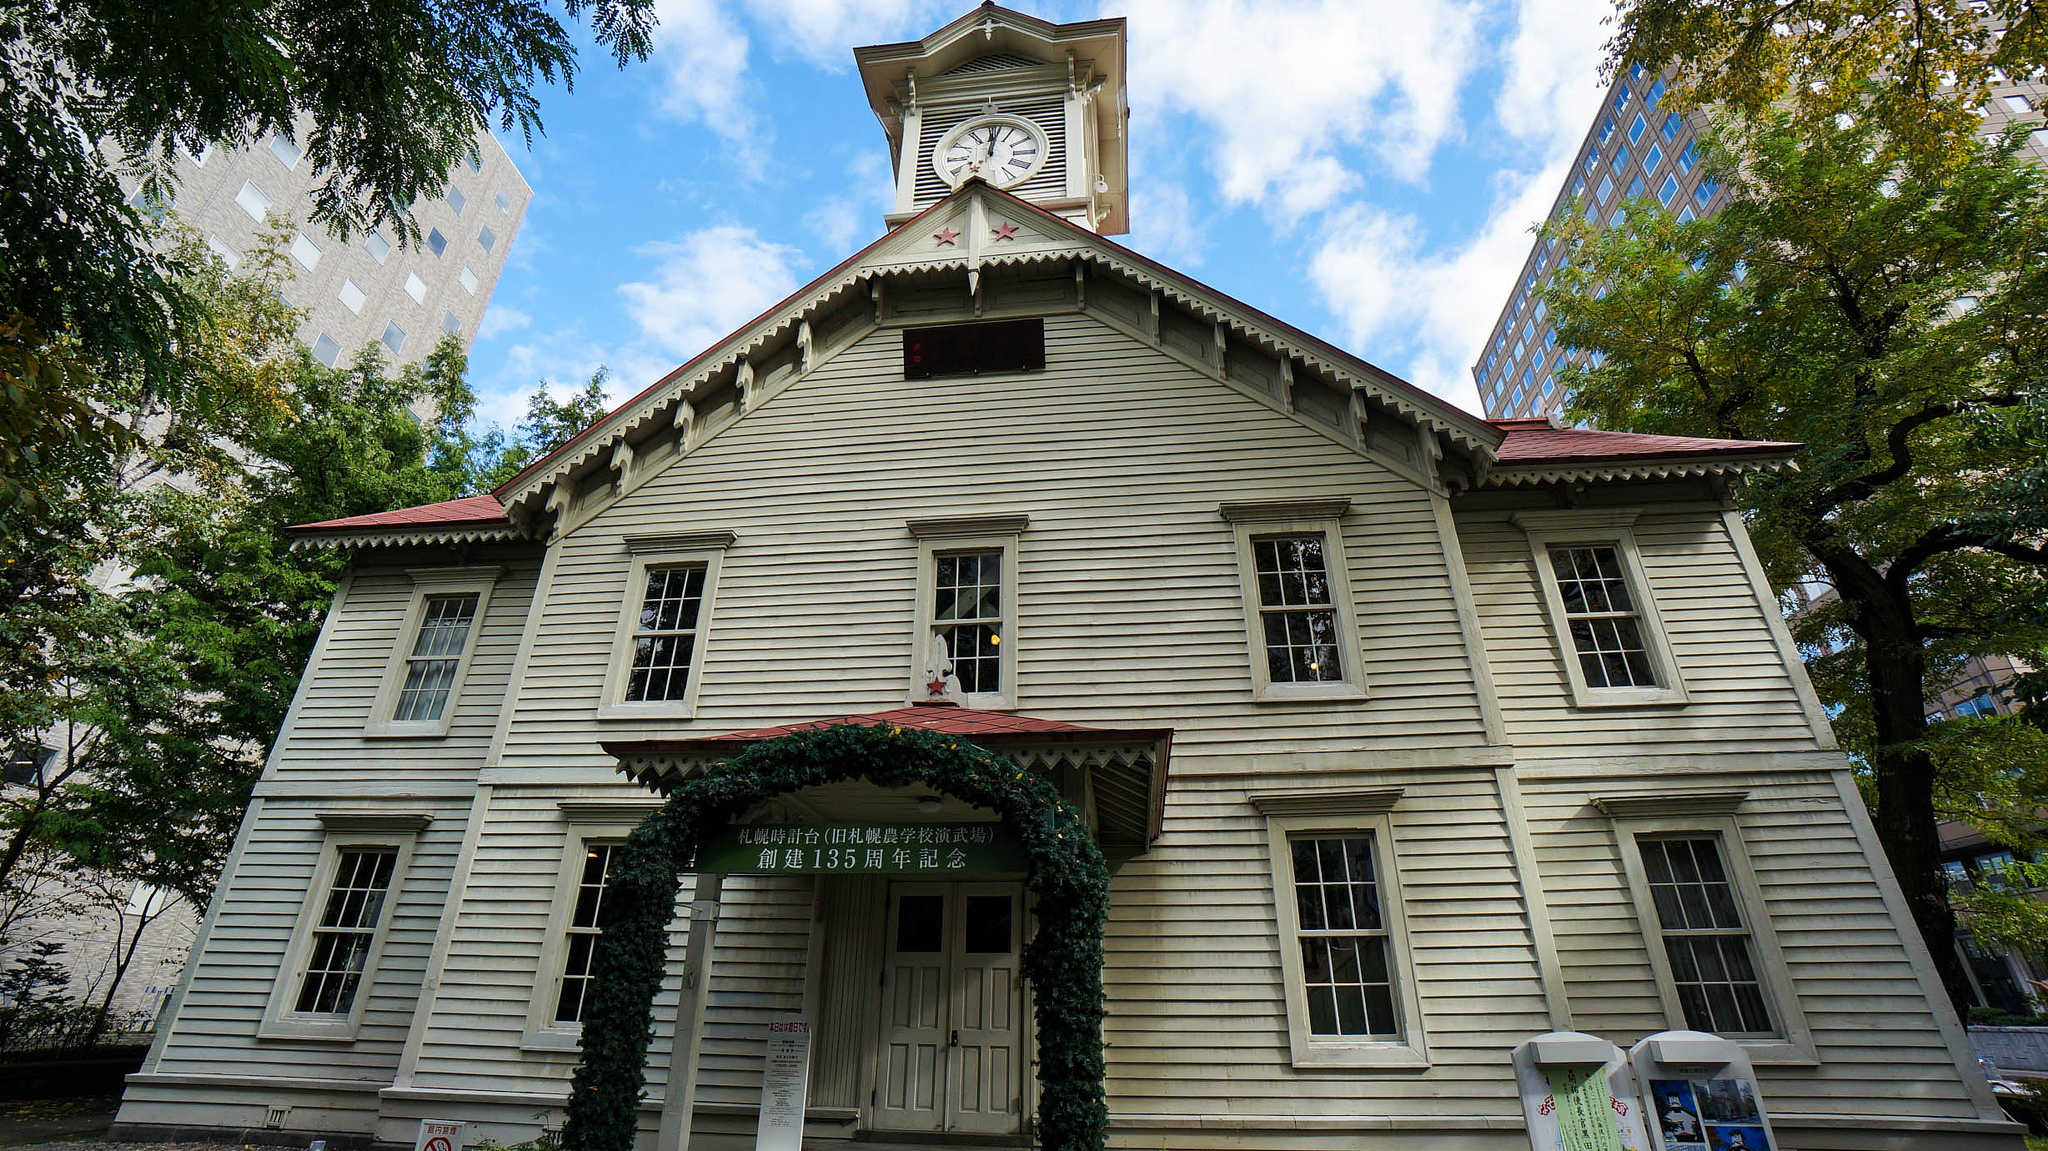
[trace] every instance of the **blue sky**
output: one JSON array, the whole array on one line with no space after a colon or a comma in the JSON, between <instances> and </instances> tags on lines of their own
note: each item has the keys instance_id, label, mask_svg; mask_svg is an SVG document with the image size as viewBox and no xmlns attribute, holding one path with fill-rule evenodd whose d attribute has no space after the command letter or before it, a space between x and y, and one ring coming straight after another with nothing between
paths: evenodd
<instances>
[{"instance_id":1,"label":"blue sky","mask_svg":"<svg viewBox=\"0 0 2048 1151\"><path fill-rule=\"evenodd\" d=\"M1129 19L1132 234L1119 240L1476 411L1469 370L1601 96L1597 72L1609 9L1597 0L1420 0L1253 3L1242 0L1135 0L1104 4L1019 1L1009 6L1058 22L1114 15ZM657 0L661 22L652 59L620 70L586 43L576 90L543 93L544 137L504 141L536 192L471 354L483 419L512 426L539 379L564 392L608 364L614 401L630 395L881 233L892 184L886 144L852 70L852 46L917 38L971 8L971 1L875 0Z\"/></svg>"}]
</instances>

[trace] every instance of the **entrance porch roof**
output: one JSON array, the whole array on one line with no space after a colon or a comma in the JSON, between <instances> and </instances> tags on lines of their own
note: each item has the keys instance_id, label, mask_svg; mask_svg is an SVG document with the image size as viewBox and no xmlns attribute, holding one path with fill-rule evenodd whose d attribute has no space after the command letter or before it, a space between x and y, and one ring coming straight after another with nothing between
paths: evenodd
<instances>
[{"instance_id":1,"label":"entrance porch roof","mask_svg":"<svg viewBox=\"0 0 2048 1151\"><path fill-rule=\"evenodd\" d=\"M916 728L962 738L1020 766L1046 775L1086 811L1104 851L1115 863L1143 851L1159 833L1172 734L1171 729L1096 728L1024 715L970 709L947 704L918 704L889 710L708 736L602 741L601 747L619 760L621 772L656 791L667 792L686 779L736 755L756 743L803 731L843 724Z\"/></svg>"}]
</instances>

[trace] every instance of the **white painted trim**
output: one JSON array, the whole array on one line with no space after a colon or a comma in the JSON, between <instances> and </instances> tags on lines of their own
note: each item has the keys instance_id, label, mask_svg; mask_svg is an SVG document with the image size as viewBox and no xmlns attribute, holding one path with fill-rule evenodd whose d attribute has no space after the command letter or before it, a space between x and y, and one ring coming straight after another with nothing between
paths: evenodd
<instances>
[{"instance_id":1,"label":"white painted trim","mask_svg":"<svg viewBox=\"0 0 2048 1151\"><path fill-rule=\"evenodd\" d=\"M621 820L608 823L571 823L568 827L537 965L520 1045L523 1050L576 1050L581 1032L581 1022L564 1023L555 1019L568 948L568 929L587 852L592 845L621 845L635 822Z\"/></svg>"},{"instance_id":2,"label":"white painted trim","mask_svg":"<svg viewBox=\"0 0 2048 1151\"><path fill-rule=\"evenodd\" d=\"M1839 763L1833 774L1835 787L1910 966L1959 1075L1981 1117L2000 1120L2005 1116L1976 1060L1966 1032L1911 915L1902 890L1884 852L1865 802L1845 764Z\"/></svg>"},{"instance_id":3,"label":"white painted trim","mask_svg":"<svg viewBox=\"0 0 2048 1151\"><path fill-rule=\"evenodd\" d=\"M692 717L704 675L704 658L715 614L718 583L724 556L724 547L670 550L634 550L617 621L603 688L596 711L597 719L687 719ZM624 699L635 649L633 639L651 572L661 569L700 566L704 568L703 586L696 619L684 696L681 700L631 701Z\"/></svg>"},{"instance_id":4,"label":"white painted trim","mask_svg":"<svg viewBox=\"0 0 2048 1151\"><path fill-rule=\"evenodd\" d=\"M1639 935L1653 971L1669 1028L1689 1028L1663 941L1663 931L1653 902L1636 836L1688 836L1715 840L1735 892L1755 955L1767 1005L1778 1028L1777 1036L1726 1036L1743 1047L1753 1063L1801 1066L1817 1065L1819 1061L1799 995L1777 940L1774 917L1755 877L1739 821L1730 813L1614 817L1612 826L1628 892L1636 914Z\"/></svg>"},{"instance_id":5,"label":"white painted trim","mask_svg":"<svg viewBox=\"0 0 2048 1151\"><path fill-rule=\"evenodd\" d=\"M378 692L362 734L365 739L445 737L460 706L472 659L486 625L493 591L506 569L493 565L406 570L415 588L396 642L392 644ZM436 719L429 721L399 721L392 718L403 686L407 661L423 622L427 601L434 596L474 594L477 599L446 703Z\"/></svg>"},{"instance_id":6,"label":"white painted trim","mask_svg":"<svg viewBox=\"0 0 2048 1151\"><path fill-rule=\"evenodd\" d=\"M1548 911L1548 901L1540 865L1534 846L1515 768L1509 764L1495 767L1494 777L1536 955L1551 1029L1555 1031L1573 1031L1568 989Z\"/></svg>"},{"instance_id":7,"label":"white painted trim","mask_svg":"<svg viewBox=\"0 0 2048 1151\"><path fill-rule=\"evenodd\" d=\"M501 700L491 742L483 760L484 770L500 762L525 697L530 656L542 631L546 609L562 548L552 544L545 548L537 577L527 608L525 621L507 681L507 688Z\"/></svg>"},{"instance_id":8,"label":"white painted trim","mask_svg":"<svg viewBox=\"0 0 2048 1151\"><path fill-rule=\"evenodd\" d=\"M1722 512L1723 523L1747 576L1813 734L1818 747L1832 751L1839 746L1832 729L1832 724L1805 668L1803 660L1775 595L1738 509L1731 507Z\"/></svg>"},{"instance_id":9,"label":"white painted trim","mask_svg":"<svg viewBox=\"0 0 2048 1151\"><path fill-rule=\"evenodd\" d=\"M413 1015L393 1080L393 1087L404 1088L410 1086L434 1016L438 991L459 922L483 829L494 795L494 788L487 782L474 788L462 840L448 890L449 894L437 924L435 937L414 1007Z\"/></svg>"},{"instance_id":10,"label":"white painted trim","mask_svg":"<svg viewBox=\"0 0 2048 1151\"><path fill-rule=\"evenodd\" d=\"M1296 1068L1350 1068L1404 1073L1428 1070L1430 1060L1405 919L1403 893L1391 813L1392 801L1374 814L1266 814L1270 867L1291 1059ZM1388 962L1394 979L1393 997L1401 1039L1391 1040L1311 1036L1300 953L1290 836L1297 834L1360 834L1371 835L1385 929ZM1377 806L1385 793L1376 793L1370 806Z\"/></svg>"},{"instance_id":11,"label":"white painted trim","mask_svg":"<svg viewBox=\"0 0 2048 1151\"><path fill-rule=\"evenodd\" d=\"M1017 681L1019 636L1023 632L1019 578L1021 542L1021 523L1018 531L997 530L979 534L941 534L919 535L912 642L906 702L913 704L927 702L925 671L936 630L933 615L936 581L936 559L942 555L1000 551L1003 613L999 633L1000 676L1002 691L991 693L960 693L956 703L978 710L1015 710L1020 693ZM1002 524L1026 518L1006 515L989 519ZM971 523L982 517L960 517L955 523Z\"/></svg>"},{"instance_id":12,"label":"white painted trim","mask_svg":"<svg viewBox=\"0 0 2048 1151\"><path fill-rule=\"evenodd\" d=\"M352 1043L357 1039L368 1002L376 993L375 983L391 923L404 892L418 832L351 831L327 834L320 848L320 858L295 923L292 938L273 983L257 1035L259 1039ZM353 848L393 849L395 857L362 972L346 1017L300 1013L292 1007L306 974L314 933L338 870L342 850Z\"/></svg>"},{"instance_id":13,"label":"white painted trim","mask_svg":"<svg viewBox=\"0 0 2048 1151\"><path fill-rule=\"evenodd\" d=\"M1255 702L1270 703L1365 700L1369 692L1357 630L1355 605L1340 518L1326 515L1312 518L1256 518L1231 520L1247 638L1247 669ZM1273 683L1267 662L1253 542L1260 538L1319 535L1323 539L1343 675L1341 680L1305 684Z\"/></svg>"},{"instance_id":14,"label":"white painted trim","mask_svg":"<svg viewBox=\"0 0 2048 1151\"><path fill-rule=\"evenodd\" d=\"M1441 491L1431 490L1429 499L1467 658L1481 712L1482 726L1489 744L1505 746L1510 744L1481 619L1477 610L1455 517L1447 497ZM1554 1023L1553 1030L1570 1030L1568 1024Z\"/></svg>"},{"instance_id":15,"label":"white painted trim","mask_svg":"<svg viewBox=\"0 0 2048 1151\"><path fill-rule=\"evenodd\" d=\"M1629 523L1638 513L1638 509L1589 511L1519 512L1512 518L1527 534L1555 654L1564 672L1574 708L1668 707L1687 704L1690 700ZM1594 688L1587 685L1575 643L1570 636L1566 614L1550 553L1551 547L1610 546L1614 547L1632 598L1650 662L1658 684L1655 688Z\"/></svg>"}]
</instances>

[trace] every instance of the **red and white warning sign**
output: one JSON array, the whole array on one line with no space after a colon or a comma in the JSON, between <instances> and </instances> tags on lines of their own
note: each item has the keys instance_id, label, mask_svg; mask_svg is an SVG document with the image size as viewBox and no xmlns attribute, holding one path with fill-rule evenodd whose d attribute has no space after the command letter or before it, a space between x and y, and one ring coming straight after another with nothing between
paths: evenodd
<instances>
[{"instance_id":1,"label":"red and white warning sign","mask_svg":"<svg viewBox=\"0 0 2048 1151\"><path fill-rule=\"evenodd\" d=\"M422 1120L415 1146L413 1151L463 1151L465 1139L465 1123L456 1121Z\"/></svg>"}]
</instances>

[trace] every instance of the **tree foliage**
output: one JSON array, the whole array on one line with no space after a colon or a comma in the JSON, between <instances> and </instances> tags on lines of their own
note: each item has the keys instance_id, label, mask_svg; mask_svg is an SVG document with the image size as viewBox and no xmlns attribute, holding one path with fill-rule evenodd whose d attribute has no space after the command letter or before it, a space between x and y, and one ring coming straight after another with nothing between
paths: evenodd
<instances>
[{"instance_id":1,"label":"tree foliage","mask_svg":"<svg viewBox=\"0 0 2048 1151\"><path fill-rule=\"evenodd\" d=\"M1982 800L1999 804L2016 827L2048 804L2048 761L2038 729L2012 722L1930 726L1926 711L1966 656L2004 654L2036 662L2048 647L2048 309L2048 175L2017 158L2015 139L1935 175L1910 175L1901 145L1868 119L1818 125L1776 112L1723 123L1707 163L1736 193L1728 209L1682 224L1647 200L1632 207L1626 225L1596 232L1571 211L1549 229L1569 258L1546 291L1563 342L1604 355L1599 367L1566 371L1572 415L1609 427L1648 432L1804 443L1796 469L1750 480L1739 493L1760 551L1778 588L1814 576L1832 590L1799 624L1840 740L1866 767L1879 835L1952 994L1963 1003L1968 990L1950 942L1954 924L1938 862L1937 818L1988 819Z\"/></svg>"},{"instance_id":2,"label":"tree foliage","mask_svg":"<svg viewBox=\"0 0 2048 1151\"><path fill-rule=\"evenodd\" d=\"M608 413L609 407L605 385L610 373L607 367L599 366L583 387L562 400L555 399L546 380L541 381L529 397L527 413L510 440L497 453L484 480L485 486L494 488L514 478L526 467L549 454ZM484 446L487 451L501 448L495 441Z\"/></svg>"},{"instance_id":3,"label":"tree foliage","mask_svg":"<svg viewBox=\"0 0 2048 1151\"><path fill-rule=\"evenodd\" d=\"M342 236L383 224L409 240L418 236L406 206L441 192L450 169L474 151L477 132L492 124L528 135L541 128L535 85L573 82L577 66L573 42L549 0L384 0L371 4L270 0L224 4L198 0L25 0L0 6L0 490L0 536L34 523L64 474L63 454L121 452L121 394L176 411L222 398L185 348L210 345L203 300L182 290L196 266L192 251L153 247L149 215L130 202L124 185L139 188L143 208L170 204L174 149L250 145L275 132L292 133L317 175L312 220ZM596 39L620 64L646 56L654 21L653 0L562 0L558 8L573 20L587 14Z\"/></svg>"},{"instance_id":4,"label":"tree foliage","mask_svg":"<svg viewBox=\"0 0 2048 1151\"><path fill-rule=\"evenodd\" d=\"M1681 106L1719 106L1748 116L1789 105L1799 126L1824 129L1844 113L1872 119L1890 131L1920 167L1971 163L1981 122L1972 110L1988 101L1992 84L2035 77L2048 65L2048 16L2030 0L1619 0L1616 33L1608 44L1610 72L1639 62L1654 72L1678 64L1671 97ZM1987 16L2004 26L1998 33Z\"/></svg>"}]
</instances>

